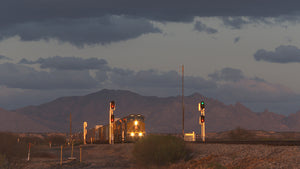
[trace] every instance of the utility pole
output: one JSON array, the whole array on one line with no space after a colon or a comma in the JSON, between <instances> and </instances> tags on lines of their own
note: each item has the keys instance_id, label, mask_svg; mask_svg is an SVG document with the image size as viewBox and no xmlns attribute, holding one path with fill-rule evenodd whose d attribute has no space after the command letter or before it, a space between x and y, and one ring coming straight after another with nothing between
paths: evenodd
<instances>
[{"instance_id":1,"label":"utility pole","mask_svg":"<svg viewBox=\"0 0 300 169\"><path fill-rule=\"evenodd\" d=\"M70 136L69 141L70 145L72 142L72 114L70 112L70 135L69 138Z\"/></svg>"},{"instance_id":2,"label":"utility pole","mask_svg":"<svg viewBox=\"0 0 300 169\"><path fill-rule=\"evenodd\" d=\"M201 103L199 103L198 108L201 113L199 120L199 124L201 125L201 138L204 143L205 141L205 105L204 101L201 101Z\"/></svg>"},{"instance_id":3,"label":"utility pole","mask_svg":"<svg viewBox=\"0 0 300 169\"><path fill-rule=\"evenodd\" d=\"M184 65L182 65L182 130L183 140L184 138Z\"/></svg>"}]
</instances>

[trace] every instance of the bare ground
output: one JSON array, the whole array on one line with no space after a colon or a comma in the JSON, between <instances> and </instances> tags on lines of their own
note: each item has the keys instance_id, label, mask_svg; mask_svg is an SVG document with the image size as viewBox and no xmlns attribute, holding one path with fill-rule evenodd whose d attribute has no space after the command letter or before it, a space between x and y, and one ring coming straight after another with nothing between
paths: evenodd
<instances>
[{"instance_id":1,"label":"bare ground","mask_svg":"<svg viewBox=\"0 0 300 169\"><path fill-rule=\"evenodd\" d=\"M96 145L89 145L83 146L82 157L82 163L79 162L79 146L74 146L74 156L78 160L72 161L66 159L71 156L71 147L65 147L63 150L63 163L61 167L60 162L60 147L55 147L51 149L47 147L38 148L35 152L32 152L32 156L30 161L24 161L14 166L14 168L31 169L35 168L46 169L55 168L59 169L80 168L94 169L98 168L105 169L126 169L149 168L153 169L156 168L164 169L168 168L173 169L191 169L214 168L221 169L225 168L234 169L253 169L251 168L260 169L268 169L272 168L275 169L279 168L286 169L300 168L300 147L296 146L278 146L256 145L236 145L214 144L197 144L189 143L188 146L193 151L192 158L188 161L181 161L175 164L171 164L167 166L147 166L142 167L137 165L133 159L131 154L133 148L133 144L122 144L108 145L104 144Z\"/></svg>"}]
</instances>

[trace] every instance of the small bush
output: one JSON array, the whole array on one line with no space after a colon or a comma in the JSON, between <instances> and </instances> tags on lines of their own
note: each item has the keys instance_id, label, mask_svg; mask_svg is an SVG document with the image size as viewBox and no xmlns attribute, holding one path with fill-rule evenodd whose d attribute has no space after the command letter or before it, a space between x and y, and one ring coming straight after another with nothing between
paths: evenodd
<instances>
[{"instance_id":1,"label":"small bush","mask_svg":"<svg viewBox=\"0 0 300 169\"><path fill-rule=\"evenodd\" d=\"M7 158L8 160L12 160L14 158L22 158L26 157L27 151L27 144L19 144L17 140L17 136L11 133L7 133L3 132L5 133L0 133L0 151L2 155L1 159L2 158ZM3 156L4 154L4 157Z\"/></svg>"},{"instance_id":2,"label":"small bush","mask_svg":"<svg viewBox=\"0 0 300 169\"><path fill-rule=\"evenodd\" d=\"M27 136L20 138L20 142L23 143L29 144L27 143L29 143L37 145L38 144L44 144L46 143L44 139L40 137L34 136Z\"/></svg>"},{"instance_id":3,"label":"small bush","mask_svg":"<svg viewBox=\"0 0 300 169\"><path fill-rule=\"evenodd\" d=\"M0 155L0 169L5 169L9 168L9 164L7 160L5 155L1 154Z\"/></svg>"},{"instance_id":4,"label":"small bush","mask_svg":"<svg viewBox=\"0 0 300 169\"><path fill-rule=\"evenodd\" d=\"M164 165L176 162L183 159L186 160L188 156L190 151L187 148L183 140L179 138L172 136L165 136L149 135L135 143L133 151L133 155L137 163L148 166L149 165Z\"/></svg>"},{"instance_id":5,"label":"small bush","mask_svg":"<svg viewBox=\"0 0 300 169\"><path fill-rule=\"evenodd\" d=\"M252 132L242 128L238 127L235 129L230 131L229 134L230 139L235 140L242 140L242 141L254 139L255 136L254 135Z\"/></svg>"},{"instance_id":6,"label":"small bush","mask_svg":"<svg viewBox=\"0 0 300 169\"><path fill-rule=\"evenodd\" d=\"M51 140L52 144L53 145L64 145L66 141L66 140L65 136L59 135L51 135L49 136L48 136L46 140L47 140L48 144Z\"/></svg>"}]
</instances>

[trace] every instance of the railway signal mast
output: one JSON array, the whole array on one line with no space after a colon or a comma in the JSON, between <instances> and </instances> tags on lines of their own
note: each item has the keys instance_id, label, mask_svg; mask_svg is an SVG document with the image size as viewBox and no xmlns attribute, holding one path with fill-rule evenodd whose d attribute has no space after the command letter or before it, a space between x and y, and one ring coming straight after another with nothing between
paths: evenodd
<instances>
[{"instance_id":1,"label":"railway signal mast","mask_svg":"<svg viewBox=\"0 0 300 169\"><path fill-rule=\"evenodd\" d=\"M84 122L83 125L83 143L86 144L86 139L87 131L86 127L87 129L87 122Z\"/></svg>"},{"instance_id":2,"label":"railway signal mast","mask_svg":"<svg viewBox=\"0 0 300 169\"><path fill-rule=\"evenodd\" d=\"M114 144L114 136L113 129L114 115L113 113L115 109L115 103L116 102L112 101L110 103L109 119L109 144Z\"/></svg>"},{"instance_id":3,"label":"railway signal mast","mask_svg":"<svg viewBox=\"0 0 300 169\"><path fill-rule=\"evenodd\" d=\"M204 101L200 101L202 102L200 104L199 102L198 109L201 113L199 120L199 124L201 125L201 137L203 142L205 142L205 105Z\"/></svg>"}]
</instances>

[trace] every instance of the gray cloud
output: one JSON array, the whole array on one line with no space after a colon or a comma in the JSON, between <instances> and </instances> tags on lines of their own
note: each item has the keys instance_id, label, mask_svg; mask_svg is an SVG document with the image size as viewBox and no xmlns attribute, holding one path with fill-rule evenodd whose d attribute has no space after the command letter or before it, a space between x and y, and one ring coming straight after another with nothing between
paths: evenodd
<instances>
[{"instance_id":1,"label":"gray cloud","mask_svg":"<svg viewBox=\"0 0 300 169\"><path fill-rule=\"evenodd\" d=\"M9 88L32 89L46 90L59 89L87 89L94 88L98 86L98 82L91 77L88 71L70 71L72 70L64 71L59 71L57 70L49 72L43 71L37 71L34 69L26 66L9 63L0 64L0 85L6 86Z\"/></svg>"},{"instance_id":2,"label":"gray cloud","mask_svg":"<svg viewBox=\"0 0 300 169\"><path fill-rule=\"evenodd\" d=\"M211 78L216 81L231 81L236 82L241 80L245 78L242 71L238 69L230 68L224 68L220 71L217 71L213 73L208 75Z\"/></svg>"},{"instance_id":3,"label":"gray cloud","mask_svg":"<svg viewBox=\"0 0 300 169\"><path fill-rule=\"evenodd\" d=\"M162 31L156 28L147 20L141 18L137 18L122 16L110 16L106 15L98 18L89 18L67 19L59 18L55 20L48 20L37 22L23 22L12 25L5 27L0 27L0 39L8 38L14 36L19 36L22 41L32 41L43 40L56 39L63 42L68 42L79 47L83 47L84 45L101 44L106 44L108 43L122 41L138 37L144 34L151 33L158 33Z\"/></svg>"},{"instance_id":4,"label":"gray cloud","mask_svg":"<svg viewBox=\"0 0 300 169\"><path fill-rule=\"evenodd\" d=\"M272 84L264 81L255 81L257 80L247 78L240 81L234 83L230 83L220 84L216 90L211 92L209 95L213 97L217 98L225 102L226 103L233 103L237 101L244 103L257 103L268 102L266 103L273 102L278 102L283 101L281 102L289 101L297 96L297 94L296 94L288 88L284 86L276 84Z\"/></svg>"},{"instance_id":5,"label":"gray cloud","mask_svg":"<svg viewBox=\"0 0 300 169\"><path fill-rule=\"evenodd\" d=\"M0 55L0 61L1 59L6 60L11 60L11 59L3 55Z\"/></svg>"},{"instance_id":6,"label":"gray cloud","mask_svg":"<svg viewBox=\"0 0 300 169\"><path fill-rule=\"evenodd\" d=\"M255 60L258 61L264 61L276 63L285 63L300 62L300 50L298 47L289 45L287 46L281 45L274 50L276 51L267 51L263 49L258 50L254 55Z\"/></svg>"},{"instance_id":7,"label":"gray cloud","mask_svg":"<svg viewBox=\"0 0 300 169\"><path fill-rule=\"evenodd\" d=\"M288 102L298 97L295 93L287 87L277 84L268 83L264 79L257 77L246 77L241 70L232 68L224 68L209 75L210 80L197 76L184 76L185 88L185 94L189 95L196 92L200 93L206 96L218 99L228 104L234 103L238 101L247 104L277 102L284 100ZM114 68L110 74L110 78L111 83L109 86L114 86L115 89L124 89L134 91L144 95L165 96L176 95L181 94L181 75L174 71L162 72L154 70L149 70L134 72L136 71Z\"/></svg>"},{"instance_id":8,"label":"gray cloud","mask_svg":"<svg viewBox=\"0 0 300 169\"><path fill-rule=\"evenodd\" d=\"M0 100L6 98L13 102L14 98L22 105L29 102L23 102L18 98L26 98L27 93L36 93L30 97L36 102L37 98L46 99L63 96L67 93L86 93L98 90L103 88L126 89L146 95L163 96L177 95L181 93L181 77L179 73L175 71L171 71L163 72L155 70L134 71L129 69L112 68L106 69L95 69L96 73L92 77L89 71L91 67L69 68L64 67L59 69L54 66L48 66L55 69L48 71L38 71L33 68L22 64L5 63L0 65ZM188 95L197 92L209 97L215 98L227 103L234 103L238 101L249 104L268 102L276 102L284 100L293 101L298 96L287 87L281 85L269 83L258 77L250 78L245 76L241 70L232 68L225 68L211 74L206 78L195 76L185 76L185 94ZM66 59L73 59L77 62L87 63L85 59L81 60L71 57ZM55 59L63 61L59 56ZM56 57L45 59L48 61ZM0 106L5 101L1 101ZM36 61L27 61L28 62L38 62ZM11 108L16 105L10 105Z\"/></svg>"},{"instance_id":9,"label":"gray cloud","mask_svg":"<svg viewBox=\"0 0 300 169\"><path fill-rule=\"evenodd\" d=\"M248 20L247 20L241 17L223 17L221 18L222 20L224 25L233 29L241 29L243 25L249 24L253 22Z\"/></svg>"},{"instance_id":10,"label":"gray cloud","mask_svg":"<svg viewBox=\"0 0 300 169\"><path fill-rule=\"evenodd\" d=\"M214 98L218 99L227 104L233 104L236 102L240 102L246 105L250 105L255 107L248 107L255 111L262 111L267 108L277 113L281 113L285 114L294 112L298 110L297 104L299 104L299 100L300 96L292 91L292 90L282 85L270 83L261 78L257 77L248 77L244 76L242 71L237 69L229 68L225 68L230 71L221 70L209 75L212 79L216 81L217 87L213 90L205 91L201 93L205 95ZM287 106L292 103L294 102L293 107ZM280 106L277 104L280 103Z\"/></svg>"},{"instance_id":11,"label":"gray cloud","mask_svg":"<svg viewBox=\"0 0 300 169\"><path fill-rule=\"evenodd\" d=\"M234 40L234 42L235 44L239 42L240 41L240 37L236 37Z\"/></svg>"},{"instance_id":12,"label":"gray cloud","mask_svg":"<svg viewBox=\"0 0 300 169\"><path fill-rule=\"evenodd\" d=\"M177 89L181 84L179 83L181 78L177 71L161 72L154 70L148 70L135 72L130 70L116 69L113 70L113 74L111 77L111 81L115 84L122 86L144 87L150 87L173 88ZM205 89L212 88L216 87L216 85L213 81L206 80L200 77L186 76L185 77L185 85L187 88L194 89Z\"/></svg>"},{"instance_id":13,"label":"gray cloud","mask_svg":"<svg viewBox=\"0 0 300 169\"><path fill-rule=\"evenodd\" d=\"M214 34L218 32L219 31L213 28L209 27L206 26L206 25L199 21L197 21L194 26L194 29L200 32L205 32L209 34Z\"/></svg>"},{"instance_id":14,"label":"gray cloud","mask_svg":"<svg viewBox=\"0 0 300 169\"><path fill-rule=\"evenodd\" d=\"M61 70L87 70L92 69L107 70L111 68L107 65L107 61L103 59L93 58L85 59L77 57L69 57L53 56L55 57L43 58L39 58L38 60L34 61L30 61L26 59L22 59L19 63L24 64L40 64L40 67L43 68L49 68Z\"/></svg>"}]
</instances>

